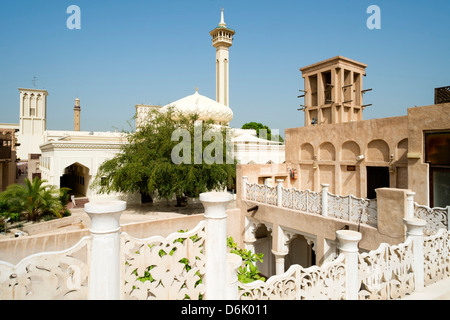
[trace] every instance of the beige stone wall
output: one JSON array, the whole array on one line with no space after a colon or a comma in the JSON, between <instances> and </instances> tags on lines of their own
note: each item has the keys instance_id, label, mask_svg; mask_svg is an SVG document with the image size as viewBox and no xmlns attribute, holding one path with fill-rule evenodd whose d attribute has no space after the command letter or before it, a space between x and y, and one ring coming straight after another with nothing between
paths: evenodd
<instances>
[{"instance_id":1,"label":"beige stone wall","mask_svg":"<svg viewBox=\"0 0 450 320\"><path fill-rule=\"evenodd\" d=\"M424 132L441 131L450 131L450 103L411 108L408 109L408 157L406 160L408 164L407 173L408 171L408 188L416 193L415 200L420 204L429 205L429 165L425 163Z\"/></svg>"},{"instance_id":2,"label":"beige stone wall","mask_svg":"<svg viewBox=\"0 0 450 320\"><path fill-rule=\"evenodd\" d=\"M57 230L64 224L73 223L72 218L65 218L51 222L43 223L40 227L36 225L27 229L28 232L42 232L42 234L9 239L0 240L0 261L5 261L13 264L17 264L23 259L33 254L44 252L49 252L66 250L79 242L81 238L90 235L88 220L84 229L62 232ZM173 218L128 224L122 226L121 231L126 232L137 238L145 238L153 236L167 236L172 233L182 230L191 230L197 226L199 222L203 220L203 214L196 214L198 215L182 216ZM238 244L242 241L240 230L242 229L241 222L241 215L239 209L231 209L227 211L227 225L228 235L233 237Z\"/></svg>"},{"instance_id":3,"label":"beige stone wall","mask_svg":"<svg viewBox=\"0 0 450 320\"><path fill-rule=\"evenodd\" d=\"M315 191L320 191L320 184L325 183L330 184L330 192L341 195L353 194L358 197L366 197L366 166L390 167L394 168L390 174L390 187L407 187L407 183L405 174L408 130L408 116L387 118L325 125L286 129L286 163L287 169L295 169L299 172L298 180L289 179L288 185L300 189L309 189ZM347 170L347 166L355 166L354 171ZM357 156L364 156L363 160L357 160Z\"/></svg>"},{"instance_id":4,"label":"beige stone wall","mask_svg":"<svg viewBox=\"0 0 450 320\"><path fill-rule=\"evenodd\" d=\"M260 205L256 211L247 212L248 208L255 207L256 203L240 200L242 196L242 176L247 176L250 183L264 183L265 178L285 177L284 186L300 189L309 189L317 192L321 190L321 183L330 183L330 192L340 195L352 194L363 198L367 196L367 167L389 167L390 188L377 188L378 212L378 228L360 225L363 236L359 247L364 250L375 250L382 242L397 244L404 240L405 228L402 220L407 214L406 194L411 191L416 192L415 201L420 204L429 205L429 166L425 161L424 133L430 132L450 131L450 103L437 105L409 108L407 116L287 129L285 133L286 139L286 163L281 165L238 165L237 170L237 206L241 208L242 220L247 216L271 225L272 239L277 239L278 226L284 227L315 236L317 240L316 246L317 264L321 264L326 257L326 242L334 241L335 232L346 225L355 230L359 227L348 222L312 214L302 213L274 206ZM293 180L289 174L289 169L296 169L299 177ZM278 250L276 240L272 244L274 250ZM354 170L349 170L348 166L354 166Z\"/></svg>"}]
</instances>

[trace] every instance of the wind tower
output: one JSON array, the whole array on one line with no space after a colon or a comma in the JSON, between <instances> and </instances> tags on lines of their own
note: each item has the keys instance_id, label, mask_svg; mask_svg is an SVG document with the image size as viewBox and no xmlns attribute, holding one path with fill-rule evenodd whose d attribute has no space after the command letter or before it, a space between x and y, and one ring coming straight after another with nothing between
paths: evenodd
<instances>
[{"instance_id":1,"label":"wind tower","mask_svg":"<svg viewBox=\"0 0 450 320\"><path fill-rule=\"evenodd\" d=\"M300 69L305 84L304 94L298 97L304 97L305 103L300 110L305 111L305 126L331 124L358 121L363 120L363 110L372 104L363 105L363 95L372 89L363 90L363 78L366 74L365 70L368 65L340 56L339 56L307 66Z\"/></svg>"},{"instance_id":2,"label":"wind tower","mask_svg":"<svg viewBox=\"0 0 450 320\"><path fill-rule=\"evenodd\" d=\"M29 159L29 155L40 154L41 152L39 145L44 144L44 134L47 129L46 127L47 105L47 100L48 92L44 90L19 88L20 96L20 124L18 136L18 142L20 143L20 147L18 147L17 154L20 159L24 160Z\"/></svg>"},{"instance_id":3,"label":"wind tower","mask_svg":"<svg viewBox=\"0 0 450 320\"><path fill-rule=\"evenodd\" d=\"M233 39L235 32L234 30L228 28L224 20L224 13L222 8L221 13L221 20L218 26L213 30L209 33L212 37L212 44L216 49L216 101L229 107L229 49L232 45Z\"/></svg>"}]
</instances>

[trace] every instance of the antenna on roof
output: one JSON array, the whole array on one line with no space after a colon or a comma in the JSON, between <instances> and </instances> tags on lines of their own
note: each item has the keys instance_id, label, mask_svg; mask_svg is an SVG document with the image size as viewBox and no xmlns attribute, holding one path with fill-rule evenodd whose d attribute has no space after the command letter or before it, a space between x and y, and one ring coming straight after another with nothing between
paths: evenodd
<instances>
[{"instance_id":1,"label":"antenna on roof","mask_svg":"<svg viewBox=\"0 0 450 320\"><path fill-rule=\"evenodd\" d=\"M39 79L35 77L37 76L34 76L32 80L33 86L34 89L36 86L36 81Z\"/></svg>"}]
</instances>

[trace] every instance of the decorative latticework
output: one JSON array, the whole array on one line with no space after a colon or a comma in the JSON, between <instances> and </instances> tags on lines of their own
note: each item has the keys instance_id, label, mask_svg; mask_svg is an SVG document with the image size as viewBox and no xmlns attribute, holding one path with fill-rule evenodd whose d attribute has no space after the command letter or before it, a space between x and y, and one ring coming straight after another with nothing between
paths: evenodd
<instances>
[{"instance_id":1,"label":"decorative latticework","mask_svg":"<svg viewBox=\"0 0 450 320\"><path fill-rule=\"evenodd\" d=\"M5 300L83 300L88 298L88 281L91 252L91 237L85 237L73 247L65 251L41 253L29 256L21 261L15 266L5 262L0 262L0 299Z\"/></svg>"},{"instance_id":2,"label":"decorative latticework","mask_svg":"<svg viewBox=\"0 0 450 320\"><path fill-rule=\"evenodd\" d=\"M327 263L320 267L314 266L305 269L299 265L293 265L283 274L270 277L266 282L258 281L246 284L239 283L239 298L242 300L341 300L345 299L345 287L346 273L345 258L342 254L334 261Z\"/></svg>"},{"instance_id":3,"label":"decorative latticework","mask_svg":"<svg viewBox=\"0 0 450 320\"><path fill-rule=\"evenodd\" d=\"M137 239L125 233L122 234L122 247L123 285L123 299L130 299L147 300L151 299L160 300L178 300L189 299L193 300L202 299L205 292L205 287L202 281L205 271L205 260L204 246L206 235L205 226L207 222L203 221L192 230L188 232L179 232L170 235L166 238L158 236L142 239Z\"/></svg>"},{"instance_id":4,"label":"decorative latticework","mask_svg":"<svg viewBox=\"0 0 450 320\"><path fill-rule=\"evenodd\" d=\"M277 188L268 185L252 184L246 183L246 200L269 204L270 205L277 205Z\"/></svg>"},{"instance_id":5,"label":"decorative latticework","mask_svg":"<svg viewBox=\"0 0 450 320\"><path fill-rule=\"evenodd\" d=\"M414 291L413 248L413 241L409 238L406 242L396 246L390 246L386 243L381 244L379 248L368 253L359 254L359 277L361 284L359 294L359 299L382 300L398 299Z\"/></svg>"},{"instance_id":6,"label":"decorative latticework","mask_svg":"<svg viewBox=\"0 0 450 320\"><path fill-rule=\"evenodd\" d=\"M322 197L321 193L314 192L309 190L298 190L295 188L291 188L287 189L282 187L282 206L285 208L297 210L309 213L321 214L322 210Z\"/></svg>"},{"instance_id":7,"label":"decorative latticework","mask_svg":"<svg viewBox=\"0 0 450 320\"><path fill-rule=\"evenodd\" d=\"M448 225L448 218L449 208L438 208L440 207L431 208L427 206L421 205L414 203L414 217L421 219L426 221L427 223L424 229L424 234L428 236L436 233L442 228L447 229Z\"/></svg>"},{"instance_id":8,"label":"decorative latticework","mask_svg":"<svg viewBox=\"0 0 450 320\"><path fill-rule=\"evenodd\" d=\"M328 193L328 216L357 223L369 225L375 227L377 226L377 199L370 199L358 198L352 195L345 196L341 196Z\"/></svg>"},{"instance_id":9,"label":"decorative latticework","mask_svg":"<svg viewBox=\"0 0 450 320\"><path fill-rule=\"evenodd\" d=\"M425 286L446 278L450 276L450 233L445 229L441 229L434 235L424 238L424 278Z\"/></svg>"},{"instance_id":10,"label":"decorative latticework","mask_svg":"<svg viewBox=\"0 0 450 320\"><path fill-rule=\"evenodd\" d=\"M331 217L357 223L365 224L370 226L377 227L377 199L372 199L358 198L352 195L344 196L335 195L327 192L327 202L328 208L327 215ZM281 187L281 207L300 211L308 213L318 214L322 214L322 192L316 192L309 190L299 190L295 188L287 188ZM264 185L245 183L246 194L245 199L248 200L273 205L279 205L277 202L277 195L278 191L276 187Z\"/></svg>"},{"instance_id":11,"label":"decorative latticework","mask_svg":"<svg viewBox=\"0 0 450 320\"><path fill-rule=\"evenodd\" d=\"M448 103L450 103L450 86L446 86L448 87L435 88L435 104Z\"/></svg>"}]
</instances>

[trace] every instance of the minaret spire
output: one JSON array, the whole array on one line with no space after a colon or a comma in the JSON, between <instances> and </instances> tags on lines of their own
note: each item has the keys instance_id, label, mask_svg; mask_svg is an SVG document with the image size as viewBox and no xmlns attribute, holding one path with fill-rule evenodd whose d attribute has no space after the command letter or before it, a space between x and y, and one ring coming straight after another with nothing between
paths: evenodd
<instances>
[{"instance_id":1,"label":"minaret spire","mask_svg":"<svg viewBox=\"0 0 450 320\"><path fill-rule=\"evenodd\" d=\"M219 24L220 27L226 27L226 24L224 20L224 8L221 8L221 20Z\"/></svg>"}]
</instances>

